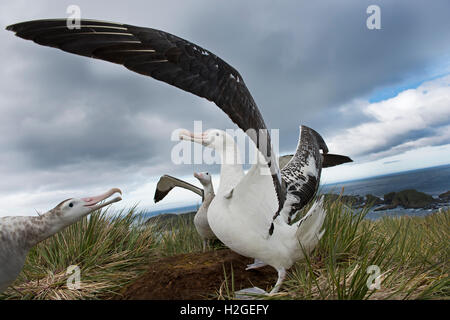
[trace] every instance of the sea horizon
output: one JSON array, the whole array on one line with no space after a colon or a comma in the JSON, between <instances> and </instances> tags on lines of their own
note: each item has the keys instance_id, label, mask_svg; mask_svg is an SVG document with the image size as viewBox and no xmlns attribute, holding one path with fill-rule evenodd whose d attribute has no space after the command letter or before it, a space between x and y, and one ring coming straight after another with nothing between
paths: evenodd
<instances>
[{"instance_id":1,"label":"sea horizon","mask_svg":"<svg viewBox=\"0 0 450 320\"><path fill-rule=\"evenodd\" d=\"M377 178L386 177L394 175L404 174L411 173L416 171L420 171L430 169L435 169L447 167L450 167L450 163L447 164L434 166L432 166L419 168L400 171L389 173L370 176L366 176L366 177L347 180L343 180L337 182L327 183L320 186L328 186L336 184L348 183Z\"/></svg>"},{"instance_id":2,"label":"sea horizon","mask_svg":"<svg viewBox=\"0 0 450 320\"><path fill-rule=\"evenodd\" d=\"M432 195L435 199L440 194L450 190L450 164L407 170L393 173L371 176L365 178L355 179L320 185L319 190L320 193L332 193L339 194L344 187L344 195L355 195L364 196L371 194L381 198L386 194L392 192L398 192L403 190L412 189ZM193 202L181 205L154 210L147 210L143 215L148 218L162 214L180 214L198 210L201 202ZM368 215L369 218L376 218L385 215L402 215L406 214L413 215L423 215L431 212L431 209L412 209L397 208L393 209L375 212L371 211Z\"/></svg>"}]
</instances>

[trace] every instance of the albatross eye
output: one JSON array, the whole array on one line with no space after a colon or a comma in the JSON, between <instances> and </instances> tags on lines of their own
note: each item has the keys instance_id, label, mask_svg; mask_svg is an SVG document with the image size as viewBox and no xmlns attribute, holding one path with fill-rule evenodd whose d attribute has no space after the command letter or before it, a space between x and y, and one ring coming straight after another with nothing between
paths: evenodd
<instances>
[{"instance_id":1,"label":"albatross eye","mask_svg":"<svg viewBox=\"0 0 450 320\"><path fill-rule=\"evenodd\" d=\"M216 136L219 136L219 133L216 133Z\"/></svg>"},{"instance_id":2,"label":"albatross eye","mask_svg":"<svg viewBox=\"0 0 450 320\"><path fill-rule=\"evenodd\" d=\"M73 207L73 203L69 203L69 207Z\"/></svg>"}]
</instances>

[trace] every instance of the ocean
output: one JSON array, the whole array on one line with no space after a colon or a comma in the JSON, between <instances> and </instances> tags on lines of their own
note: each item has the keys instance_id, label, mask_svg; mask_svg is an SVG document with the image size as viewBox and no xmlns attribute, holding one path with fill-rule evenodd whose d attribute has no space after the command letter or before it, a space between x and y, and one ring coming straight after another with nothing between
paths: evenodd
<instances>
[{"instance_id":1,"label":"ocean","mask_svg":"<svg viewBox=\"0 0 450 320\"><path fill-rule=\"evenodd\" d=\"M414 189L431 195L436 196L450 190L450 164L441 166L434 167L401 172L387 175L373 177L357 180L329 184L321 186L321 191L327 193L331 192L336 193L340 193L343 186L344 188L344 194L351 195L362 195L371 194L380 197L387 193L401 191L407 189Z\"/></svg>"},{"instance_id":2,"label":"ocean","mask_svg":"<svg viewBox=\"0 0 450 320\"><path fill-rule=\"evenodd\" d=\"M363 196L371 194L382 198L386 194L390 192L396 192L408 189L412 189L432 195L435 199L440 194L450 190L450 165L444 165L433 167L413 170L356 180L330 184L324 185L320 187L321 193L334 193L339 194L344 187L344 195L358 195ZM398 207L394 209L379 211L373 211L373 209L368 213L367 218L372 219L376 219L385 216L397 216L401 215L422 216L435 211L431 209L406 209ZM450 206L450 203L442 205L446 207Z\"/></svg>"},{"instance_id":3,"label":"ocean","mask_svg":"<svg viewBox=\"0 0 450 320\"><path fill-rule=\"evenodd\" d=\"M356 180L323 185L320 186L319 193L334 193L339 194L343 187L345 195L358 195L363 196L371 194L382 198L386 193L401 191L407 189L412 189L432 195L435 199L440 194L450 190L450 164L441 166L413 170ZM430 213L434 210L428 209L406 209L398 207L394 209L381 211L370 211L366 217L370 219L376 219L385 216L397 216L401 215L422 216ZM150 211L146 213L146 218L164 213L182 213L194 211L198 210L198 205L187 205L187 206L155 211ZM450 203L443 205L450 206Z\"/></svg>"}]
</instances>

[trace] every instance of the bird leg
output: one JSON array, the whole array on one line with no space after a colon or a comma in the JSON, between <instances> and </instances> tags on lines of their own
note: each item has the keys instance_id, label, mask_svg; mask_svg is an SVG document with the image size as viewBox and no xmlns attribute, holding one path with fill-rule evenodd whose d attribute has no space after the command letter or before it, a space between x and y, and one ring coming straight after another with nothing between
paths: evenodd
<instances>
[{"instance_id":1,"label":"bird leg","mask_svg":"<svg viewBox=\"0 0 450 320\"><path fill-rule=\"evenodd\" d=\"M268 295L264 290L263 290L257 287L243 289L235 292L235 297L242 300L242 299L246 300L251 299L257 299L258 294L259 295L264 296L270 296L276 294L279 290L285 278L286 274L286 269L284 268L279 268L281 269L277 269L278 273L278 279L275 285Z\"/></svg>"},{"instance_id":2,"label":"bird leg","mask_svg":"<svg viewBox=\"0 0 450 320\"><path fill-rule=\"evenodd\" d=\"M284 281L286 275L286 271L285 268L279 268L281 269L277 269L278 273L278 279L275 285L269 294L270 295L272 295L278 292L281 286L283 281Z\"/></svg>"},{"instance_id":3,"label":"bird leg","mask_svg":"<svg viewBox=\"0 0 450 320\"><path fill-rule=\"evenodd\" d=\"M207 247L208 249L210 248L209 244L210 244L208 239L203 239L203 252L206 252Z\"/></svg>"},{"instance_id":4,"label":"bird leg","mask_svg":"<svg viewBox=\"0 0 450 320\"><path fill-rule=\"evenodd\" d=\"M258 259L255 259L253 264L251 264L247 265L246 269L244 270L248 270L260 268L266 266L267 264L262 261Z\"/></svg>"}]
</instances>

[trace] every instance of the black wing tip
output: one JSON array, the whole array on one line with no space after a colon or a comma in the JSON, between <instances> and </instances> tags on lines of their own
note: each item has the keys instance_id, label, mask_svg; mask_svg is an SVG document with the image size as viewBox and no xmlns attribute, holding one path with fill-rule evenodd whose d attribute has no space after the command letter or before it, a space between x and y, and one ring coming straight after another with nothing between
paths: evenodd
<instances>
[{"instance_id":1,"label":"black wing tip","mask_svg":"<svg viewBox=\"0 0 450 320\"><path fill-rule=\"evenodd\" d=\"M14 32L17 32L20 27L30 26L30 25L39 23L48 22L57 22L67 20L65 19L59 18L61 19L42 19L25 21L13 24L6 27L6 30Z\"/></svg>"},{"instance_id":2,"label":"black wing tip","mask_svg":"<svg viewBox=\"0 0 450 320\"><path fill-rule=\"evenodd\" d=\"M155 191L154 199L154 203L156 203L160 201L165 197L165 193L158 190Z\"/></svg>"},{"instance_id":3,"label":"black wing tip","mask_svg":"<svg viewBox=\"0 0 450 320\"><path fill-rule=\"evenodd\" d=\"M158 186L161 182L163 180L166 178L172 178L172 177L166 174L165 174L161 176L158 181L154 196L154 203L156 203L160 201L164 198L167 193L167 192L160 191L158 188Z\"/></svg>"},{"instance_id":4,"label":"black wing tip","mask_svg":"<svg viewBox=\"0 0 450 320\"><path fill-rule=\"evenodd\" d=\"M26 28L35 25L39 25L45 23L59 23L64 22L64 23L69 19L65 18L51 18L49 19L41 19L25 21L13 24L6 27L5 29L9 31L15 32L19 32L21 28ZM117 25L121 25L123 26L125 24L108 21L92 19L80 19L81 23L87 23L100 24Z\"/></svg>"},{"instance_id":5,"label":"black wing tip","mask_svg":"<svg viewBox=\"0 0 450 320\"><path fill-rule=\"evenodd\" d=\"M19 23L6 26L5 30L6 29L8 31L10 31L16 33L19 26L23 24L24 22L20 23Z\"/></svg>"},{"instance_id":6,"label":"black wing tip","mask_svg":"<svg viewBox=\"0 0 450 320\"><path fill-rule=\"evenodd\" d=\"M337 157L336 158L340 161L342 162L340 164L352 162L354 161L349 157L344 155L339 155L331 154Z\"/></svg>"},{"instance_id":7,"label":"black wing tip","mask_svg":"<svg viewBox=\"0 0 450 320\"><path fill-rule=\"evenodd\" d=\"M323 157L324 160L323 167L330 167L343 164L346 163L353 162L353 161L350 157L342 155L332 154L324 154Z\"/></svg>"}]
</instances>

